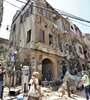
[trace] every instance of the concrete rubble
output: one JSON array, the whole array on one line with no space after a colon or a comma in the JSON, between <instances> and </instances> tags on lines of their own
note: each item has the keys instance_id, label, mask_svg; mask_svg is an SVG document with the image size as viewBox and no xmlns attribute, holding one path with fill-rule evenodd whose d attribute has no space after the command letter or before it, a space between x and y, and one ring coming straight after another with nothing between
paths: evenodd
<instances>
[{"instance_id":1,"label":"concrete rubble","mask_svg":"<svg viewBox=\"0 0 90 100\"><path fill-rule=\"evenodd\" d=\"M43 99L41 100L74 100L72 98L68 97L67 87L67 83L66 79L65 79L68 74L68 79L70 91L70 96L76 95L78 93L76 89L77 86L79 85L80 88L82 85L82 83L78 84L78 83L80 79L78 76L74 76L67 72L66 72L65 76L62 81L60 80L61 81L57 80L55 80L48 82L48 80L45 84L45 82L41 82L44 83L44 86L41 87L42 91ZM18 95L15 96L9 96L9 89L6 87L4 87L4 89L3 100L18 100L16 99ZM24 94L22 90L22 87L20 86L15 88L20 89L20 94L19 95L22 95L24 98L24 100L28 100L28 93ZM78 98L77 100L79 100Z\"/></svg>"},{"instance_id":2,"label":"concrete rubble","mask_svg":"<svg viewBox=\"0 0 90 100\"><path fill-rule=\"evenodd\" d=\"M51 88L47 88L47 87L42 87L42 95L43 95L43 97L42 100L73 100L78 97L79 99L76 100L81 100L80 98L83 97L83 94L84 94L82 91L80 92L80 91L79 92L77 91L77 93L79 93L77 97L77 94L70 94L71 95L71 97L74 97L74 99L69 97L68 97L67 92L64 95L61 95L61 93L59 91L56 90L56 91L53 91ZM4 88L4 95L3 95L3 100L17 100L16 98L17 98L18 95L17 96L10 96L8 95L9 89L7 87ZM19 95L22 95L24 97L24 100L28 100L27 94L21 93ZM17 88L21 89L21 86L16 88ZM82 100L85 100L85 99L82 99ZM80 95L81 95L81 96ZM80 97L79 96L80 96Z\"/></svg>"}]
</instances>

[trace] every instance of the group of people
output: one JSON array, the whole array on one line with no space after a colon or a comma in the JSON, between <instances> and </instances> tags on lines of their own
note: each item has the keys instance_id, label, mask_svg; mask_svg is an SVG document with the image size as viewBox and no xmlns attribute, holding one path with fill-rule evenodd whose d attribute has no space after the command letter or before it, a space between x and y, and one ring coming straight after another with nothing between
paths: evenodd
<instances>
[{"instance_id":1,"label":"group of people","mask_svg":"<svg viewBox=\"0 0 90 100\"><path fill-rule=\"evenodd\" d=\"M33 71L32 76L29 82L30 86L30 88L33 84L35 88L35 91L37 91L39 95L39 100L42 100L41 87L40 88L38 77L39 79L39 72L34 72ZM2 98L3 90L2 92L3 86L3 80L4 74L2 65L0 63L0 96L1 100ZM29 96L30 96L30 95L29 94Z\"/></svg>"},{"instance_id":2,"label":"group of people","mask_svg":"<svg viewBox=\"0 0 90 100\"><path fill-rule=\"evenodd\" d=\"M35 91L37 91L39 95L39 100L42 100L42 97L41 88L39 84L39 72L34 72L33 71L32 76L29 82L30 86L29 93L32 92L32 88L33 90L32 86L34 86ZM83 83L84 88L85 90L86 100L89 100L90 90L90 77L88 74L87 76L86 70L86 66L82 66L82 77L80 81L84 82ZM0 63L0 99L2 95L3 78L3 73L4 75L3 71L3 67L1 65ZM30 94L29 95L30 97Z\"/></svg>"},{"instance_id":3,"label":"group of people","mask_svg":"<svg viewBox=\"0 0 90 100\"><path fill-rule=\"evenodd\" d=\"M87 71L86 66L82 66L82 77L80 81L84 82L83 83L84 88L86 97L86 100L89 100L90 90L90 77L88 73L87 75ZM42 98L41 89L39 85L39 83L38 79L39 73L38 72L34 72L32 75L32 79L31 77L30 82L31 85L35 84L36 85L36 89L37 89L39 93L41 98Z\"/></svg>"}]
</instances>

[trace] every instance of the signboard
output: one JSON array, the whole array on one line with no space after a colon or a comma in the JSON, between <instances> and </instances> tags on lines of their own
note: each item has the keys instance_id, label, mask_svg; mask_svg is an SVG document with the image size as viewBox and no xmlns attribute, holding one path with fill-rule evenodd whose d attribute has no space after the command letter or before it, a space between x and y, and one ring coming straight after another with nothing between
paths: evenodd
<instances>
[{"instance_id":1,"label":"signboard","mask_svg":"<svg viewBox=\"0 0 90 100\"><path fill-rule=\"evenodd\" d=\"M29 74L29 70L24 70L24 76L28 76Z\"/></svg>"},{"instance_id":2,"label":"signboard","mask_svg":"<svg viewBox=\"0 0 90 100\"><path fill-rule=\"evenodd\" d=\"M15 61L16 57L16 53L10 53L10 61Z\"/></svg>"},{"instance_id":3,"label":"signboard","mask_svg":"<svg viewBox=\"0 0 90 100\"><path fill-rule=\"evenodd\" d=\"M29 74L29 66L23 66L22 71L22 87L24 90L28 90L28 86Z\"/></svg>"}]
</instances>

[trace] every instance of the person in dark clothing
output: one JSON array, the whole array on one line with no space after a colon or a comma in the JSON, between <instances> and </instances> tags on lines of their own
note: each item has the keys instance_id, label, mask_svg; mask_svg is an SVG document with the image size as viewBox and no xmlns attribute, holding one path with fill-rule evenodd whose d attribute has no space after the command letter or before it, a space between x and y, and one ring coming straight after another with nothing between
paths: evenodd
<instances>
[{"instance_id":1,"label":"person in dark clothing","mask_svg":"<svg viewBox=\"0 0 90 100\"><path fill-rule=\"evenodd\" d=\"M63 72L63 76L64 76L67 70L66 66L63 66L62 70Z\"/></svg>"},{"instance_id":2,"label":"person in dark clothing","mask_svg":"<svg viewBox=\"0 0 90 100\"><path fill-rule=\"evenodd\" d=\"M0 63L0 97L1 99L2 91L3 79L3 69Z\"/></svg>"}]
</instances>

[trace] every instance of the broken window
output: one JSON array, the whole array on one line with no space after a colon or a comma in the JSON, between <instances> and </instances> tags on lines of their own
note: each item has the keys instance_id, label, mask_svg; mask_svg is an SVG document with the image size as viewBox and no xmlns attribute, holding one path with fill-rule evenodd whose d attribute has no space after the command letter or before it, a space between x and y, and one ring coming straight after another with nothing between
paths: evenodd
<instances>
[{"instance_id":1,"label":"broken window","mask_svg":"<svg viewBox=\"0 0 90 100\"><path fill-rule=\"evenodd\" d=\"M22 14L24 15L21 15L20 19L20 23L22 23L26 20L27 16L28 18L32 13L33 8L31 4L30 7Z\"/></svg>"},{"instance_id":2,"label":"broken window","mask_svg":"<svg viewBox=\"0 0 90 100\"><path fill-rule=\"evenodd\" d=\"M40 14L44 14L42 13L43 11L46 7L45 5L41 3L37 3L37 7L38 5L37 10Z\"/></svg>"},{"instance_id":3,"label":"broken window","mask_svg":"<svg viewBox=\"0 0 90 100\"><path fill-rule=\"evenodd\" d=\"M61 39L59 34L58 37L58 41L59 51L60 49L62 53L63 52Z\"/></svg>"},{"instance_id":4,"label":"broken window","mask_svg":"<svg viewBox=\"0 0 90 100\"><path fill-rule=\"evenodd\" d=\"M74 45L74 50L76 53L76 47Z\"/></svg>"},{"instance_id":5,"label":"broken window","mask_svg":"<svg viewBox=\"0 0 90 100\"><path fill-rule=\"evenodd\" d=\"M13 32L17 31L16 30L16 24L14 24L13 28Z\"/></svg>"},{"instance_id":6,"label":"broken window","mask_svg":"<svg viewBox=\"0 0 90 100\"><path fill-rule=\"evenodd\" d=\"M73 50L73 55L76 55L76 47L74 45Z\"/></svg>"},{"instance_id":7,"label":"broken window","mask_svg":"<svg viewBox=\"0 0 90 100\"><path fill-rule=\"evenodd\" d=\"M44 9L40 8L40 14L43 15L43 10Z\"/></svg>"},{"instance_id":8,"label":"broken window","mask_svg":"<svg viewBox=\"0 0 90 100\"><path fill-rule=\"evenodd\" d=\"M26 12L26 17L29 17L29 9L27 9Z\"/></svg>"},{"instance_id":9,"label":"broken window","mask_svg":"<svg viewBox=\"0 0 90 100\"><path fill-rule=\"evenodd\" d=\"M23 15L21 15L20 18L20 23L23 23Z\"/></svg>"},{"instance_id":10,"label":"broken window","mask_svg":"<svg viewBox=\"0 0 90 100\"><path fill-rule=\"evenodd\" d=\"M44 30L40 29L39 41L41 42L45 42L45 34Z\"/></svg>"},{"instance_id":11,"label":"broken window","mask_svg":"<svg viewBox=\"0 0 90 100\"><path fill-rule=\"evenodd\" d=\"M90 58L90 53L88 51L88 58Z\"/></svg>"},{"instance_id":12,"label":"broken window","mask_svg":"<svg viewBox=\"0 0 90 100\"><path fill-rule=\"evenodd\" d=\"M68 43L66 43L65 48L65 49L67 52L69 48L68 47Z\"/></svg>"},{"instance_id":13,"label":"broken window","mask_svg":"<svg viewBox=\"0 0 90 100\"><path fill-rule=\"evenodd\" d=\"M55 47L58 47L58 40L56 35L55 38Z\"/></svg>"},{"instance_id":14,"label":"broken window","mask_svg":"<svg viewBox=\"0 0 90 100\"><path fill-rule=\"evenodd\" d=\"M43 16L47 17L46 16L46 14L47 14L45 9L44 11L43 9Z\"/></svg>"},{"instance_id":15,"label":"broken window","mask_svg":"<svg viewBox=\"0 0 90 100\"><path fill-rule=\"evenodd\" d=\"M65 31L69 31L70 29L70 23L64 19L63 18L62 23L63 27Z\"/></svg>"},{"instance_id":16,"label":"broken window","mask_svg":"<svg viewBox=\"0 0 90 100\"><path fill-rule=\"evenodd\" d=\"M27 21L26 20L27 13L25 12L24 11L23 18L23 22Z\"/></svg>"},{"instance_id":17,"label":"broken window","mask_svg":"<svg viewBox=\"0 0 90 100\"><path fill-rule=\"evenodd\" d=\"M84 55L86 59L88 58L87 56L87 52L88 53L86 49L84 49Z\"/></svg>"},{"instance_id":18,"label":"broken window","mask_svg":"<svg viewBox=\"0 0 90 100\"><path fill-rule=\"evenodd\" d=\"M52 12L48 11L47 11L46 15L47 13L47 19L52 20L53 20L53 16Z\"/></svg>"},{"instance_id":19,"label":"broken window","mask_svg":"<svg viewBox=\"0 0 90 100\"><path fill-rule=\"evenodd\" d=\"M59 43L59 48L61 51L62 52L63 52L62 43Z\"/></svg>"},{"instance_id":20,"label":"broken window","mask_svg":"<svg viewBox=\"0 0 90 100\"><path fill-rule=\"evenodd\" d=\"M73 49L71 45L69 45L69 53L73 53Z\"/></svg>"},{"instance_id":21,"label":"broken window","mask_svg":"<svg viewBox=\"0 0 90 100\"><path fill-rule=\"evenodd\" d=\"M47 11L47 18L50 19L50 13L51 12Z\"/></svg>"},{"instance_id":22,"label":"broken window","mask_svg":"<svg viewBox=\"0 0 90 100\"><path fill-rule=\"evenodd\" d=\"M71 26L72 31L73 30L73 26Z\"/></svg>"},{"instance_id":23,"label":"broken window","mask_svg":"<svg viewBox=\"0 0 90 100\"><path fill-rule=\"evenodd\" d=\"M50 33L49 36L49 45L53 44L53 37Z\"/></svg>"},{"instance_id":24,"label":"broken window","mask_svg":"<svg viewBox=\"0 0 90 100\"><path fill-rule=\"evenodd\" d=\"M13 41L10 41L9 47L12 47L13 45Z\"/></svg>"},{"instance_id":25,"label":"broken window","mask_svg":"<svg viewBox=\"0 0 90 100\"><path fill-rule=\"evenodd\" d=\"M31 28L27 33L27 42L28 44L31 40Z\"/></svg>"},{"instance_id":26,"label":"broken window","mask_svg":"<svg viewBox=\"0 0 90 100\"><path fill-rule=\"evenodd\" d=\"M82 49L79 45L79 51L82 55L83 54Z\"/></svg>"},{"instance_id":27,"label":"broken window","mask_svg":"<svg viewBox=\"0 0 90 100\"><path fill-rule=\"evenodd\" d=\"M84 54L88 53L87 52L86 48L85 50L84 48Z\"/></svg>"},{"instance_id":28,"label":"broken window","mask_svg":"<svg viewBox=\"0 0 90 100\"><path fill-rule=\"evenodd\" d=\"M41 7L38 7L37 11L39 12L41 15L45 16L47 19L49 19L49 20L53 20L53 14L52 14L53 13L45 9L43 9L43 7L40 5ZM41 7L42 7L42 8Z\"/></svg>"},{"instance_id":29,"label":"broken window","mask_svg":"<svg viewBox=\"0 0 90 100\"><path fill-rule=\"evenodd\" d=\"M43 15L43 8L42 7L38 7L37 11L42 15Z\"/></svg>"},{"instance_id":30,"label":"broken window","mask_svg":"<svg viewBox=\"0 0 90 100\"><path fill-rule=\"evenodd\" d=\"M33 8L32 3L29 8L29 17L33 12Z\"/></svg>"}]
</instances>

